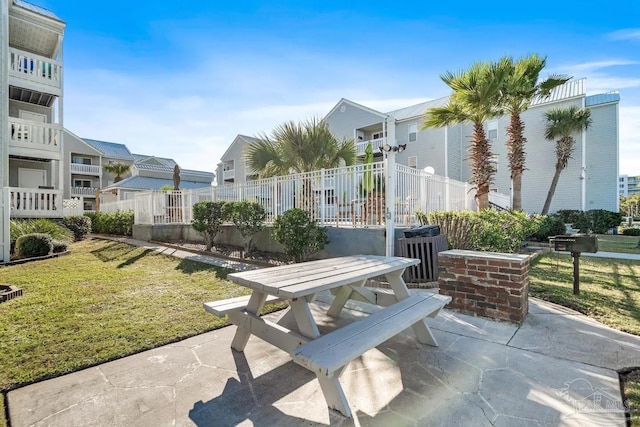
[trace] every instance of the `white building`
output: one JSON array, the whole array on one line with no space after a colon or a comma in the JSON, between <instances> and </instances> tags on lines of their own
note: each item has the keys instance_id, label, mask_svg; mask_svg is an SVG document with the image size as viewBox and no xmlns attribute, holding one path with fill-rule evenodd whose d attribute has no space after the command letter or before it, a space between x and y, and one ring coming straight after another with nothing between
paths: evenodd
<instances>
[{"instance_id":1,"label":"white building","mask_svg":"<svg viewBox=\"0 0 640 427\"><path fill-rule=\"evenodd\" d=\"M619 196L623 197L627 197L631 196L640 195L640 176L636 176L620 175L619 178L618 188L618 192Z\"/></svg>"}]
</instances>

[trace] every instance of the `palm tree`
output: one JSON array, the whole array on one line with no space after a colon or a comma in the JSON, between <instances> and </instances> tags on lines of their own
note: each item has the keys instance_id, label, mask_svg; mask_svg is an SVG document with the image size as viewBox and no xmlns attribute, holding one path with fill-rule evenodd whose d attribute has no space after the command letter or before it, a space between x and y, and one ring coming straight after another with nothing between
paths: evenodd
<instances>
[{"instance_id":1,"label":"palm tree","mask_svg":"<svg viewBox=\"0 0 640 427\"><path fill-rule=\"evenodd\" d=\"M119 163L114 163L103 166L106 171L115 175L114 182L115 184L123 179L123 175L127 173L130 169L130 165Z\"/></svg>"},{"instance_id":2,"label":"palm tree","mask_svg":"<svg viewBox=\"0 0 640 427\"><path fill-rule=\"evenodd\" d=\"M352 165L355 161L356 157L355 145L352 139L339 141L330 131L326 122L313 118L304 122L295 123L290 121L276 127L270 135L262 134L257 137L258 141L249 147L247 153L250 168L258 172L260 177L280 176L292 173L299 173L317 171L321 169ZM312 177L303 176L302 181L302 190L297 206L308 211L311 215L315 215L314 195L312 189Z\"/></svg>"},{"instance_id":3,"label":"palm tree","mask_svg":"<svg viewBox=\"0 0 640 427\"><path fill-rule=\"evenodd\" d=\"M574 150L575 142L573 134L580 131L584 131L590 126L592 122L589 109L580 109L574 106L564 109L554 109L549 111L544 115L547 122L545 133L545 138L551 141L557 138L556 143L556 162L555 171L545 203L541 213L545 216L548 212L561 172L565 169Z\"/></svg>"},{"instance_id":4,"label":"palm tree","mask_svg":"<svg viewBox=\"0 0 640 427\"><path fill-rule=\"evenodd\" d=\"M355 146L353 140L345 140L339 141L330 131L326 122L313 118L304 122L296 123L290 121L276 127L270 135L262 134L257 136L258 141L248 148L247 157L250 167L259 173L260 177L266 177L314 171L324 168L330 168L354 164L356 157Z\"/></svg>"},{"instance_id":5,"label":"palm tree","mask_svg":"<svg viewBox=\"0 0 640 427\"><path fill-rule=\"evenodd\" d=\"M486 135L483 125L485 121L494 117L500 113L497 107L505 69L501 64L482 62L477 62L468 69L454 74L448 71L440 77L453 91L446 106L432 108L427 111L423 128L448 126L461 123L473 123L473 134L469 149L472 175L471 179L475 186L478 209L482 210L488 208L489 204L488 199L489 189L496 171L492 158L491 144Z\"/></svg>"},{"instance_id":6,"label":"palm tree","mask_svg":"<svg viewBox=\"0 0 640 427\"><path fill-rule=\"evenodd\" d=\"M551 75L546 79L539 82L539 76L546 63L546 57L533 54L527 57L523 57L514 62L513 58L509 57L504 58L499 62L504 69L505 76L501 93L500 104L510 116L510 123L507 129L507 139L508 158L511 175L513 194L512 209L517 210L522 210L522 175L525 168L525 162L526 154L524 150L527 141L524 135L524 125L520 114L527 110L533 100L538 97L547 97L554 88L567 82L571 77L564 75Z\"/></svg>"}]
</instances>

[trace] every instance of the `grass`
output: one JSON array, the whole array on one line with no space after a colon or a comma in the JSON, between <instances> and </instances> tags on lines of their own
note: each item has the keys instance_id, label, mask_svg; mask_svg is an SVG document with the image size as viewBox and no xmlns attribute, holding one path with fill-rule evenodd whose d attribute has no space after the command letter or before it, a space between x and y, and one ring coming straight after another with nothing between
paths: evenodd
<instances>
[{"instance_id":1,"label":"grass","mask_svg":"<svg viewBox=\"0 0 640 427\"><path fill-rule=\"evenodd\" d=\"M205 312L202 307L203 302L247 294L248 290L225 279L230 270L174 258L122 243L98 240L89 240L71 245L71 255L58 258L0 268L0 283L12 284L24 290L23 296L0 305L0 391L4 393L20 386L64 374L199 334L226 325L225 321ZM6 420L0 415L0 427L6 427ZM4 401L0 401L0 411L4 412Z\"/></svg>"},{"instance_id":2,"label":"grass","mask_svg":"<svg viewBox=\"0 0 640 427\"><path fill-rule=\"evenodd\" d=\"M580 295L573 295L573 261L570 255L549 254L537 258L532 264L530 272L530 295L571 308L614 328L640 336L640 263L636 261L617 260L602 258L580 257ZM621 376L625 395L631 409L631 426L640 426L640 369L634 369L629 373Z\"/></svg>"},{"instance_id":3,"label":"grass","mask_svg":"<svg viewBox=\"0 0 640 427\"><path fill-rule=\"evenodd\" d=\"M612 252L625 253L640 254L640 248L637 247L640 240L640 237L636 236L610 235L598 235L598 250L602 252Z\"/></svg>"},{"instance_id":4,"label":"grass","mask_svg":"<svg viewBox=\"0 0 640 427\"><path fill-rule=\"evenodd\" d=\"M580 295L573 295L573 262L570 254L549 254L538 257L532 264L530 272L530 295L571 308L614 328L640 336L640 265L639 261L589 257L585 256L580 257Z\"/></svg>"}]
</instances>

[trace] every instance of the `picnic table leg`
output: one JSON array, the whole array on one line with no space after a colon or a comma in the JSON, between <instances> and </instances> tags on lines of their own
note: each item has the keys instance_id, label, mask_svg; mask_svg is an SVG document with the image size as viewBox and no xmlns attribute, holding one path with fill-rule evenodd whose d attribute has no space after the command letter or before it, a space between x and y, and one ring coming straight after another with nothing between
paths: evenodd
<instances>
[{"instance_id":1,"label":"picnic table leg","mask_svg":"<svg viewBox=\"0 0 640 427\"><path fill-rule=\"evenodd\" d=\"M254 291L253 292L247 305L246 311L259 316L267 298L267 294L262 292ZM242 352L246 346L251 333L249 330L239 325L231 344L232 348L237 351Z\"/></svg>"},{"instance_id":2,"label":"picnic table leg","mask_svg":"<svg viewBox=\"0 0 640 427\"><path fill-rule=\"evenodd\" d=\"M342 286L338 291L327 313L330 317L338 317L340 313L344 307L346 303L350 298L353 293L353 287L359 286L360 287L364 286L365 282L364 280L353 284Z\"/></svg>"},{"instance_id":3,"label":"picnic table leg","mask_svg":"<svg viewBox=\"0 0 640 427\"><path fill-rule=\"evenodd\" d=\"M328 406L340 412L347 417L351 417L351 412L344 392L338 378L343 370L339 370L331 377L316 373L317 378ZM298 328L301 334L308 338L313 339L319 337L320 333L310 310L307 299L301 298L291 301L291 310L295 317Z\"/></svg>"},{"instance_id":4,"label":"picnic table leg","mask_svg":"<svg viewBox=\"0 0 640 427\"><path fill-rule=\"evenodd\" d=\"M410 296L409 290L402 277L404 270L405 269L386 274L386 277L395 295L399 301ZM433 346L438 346L437 342L424 318L411 326L419 342Z\"/></svg>"}]
</instances>

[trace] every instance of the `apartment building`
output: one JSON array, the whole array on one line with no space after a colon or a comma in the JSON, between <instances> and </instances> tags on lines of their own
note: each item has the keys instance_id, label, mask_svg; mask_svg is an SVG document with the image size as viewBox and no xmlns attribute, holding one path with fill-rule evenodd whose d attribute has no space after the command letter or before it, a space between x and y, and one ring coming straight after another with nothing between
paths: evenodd
<instances>
[{"instance_id":1,"label":"apartment building","mask_svg":"<svg viewBox=\"0 0 640 427\"><path fill-rule=\"evenodd\" d=\"M624 197L628 197L633 196L640 195L640 176L636 176L620 175L619 178L618 188L618 192L619 196Z\"/></svg>"}]
</instances>

